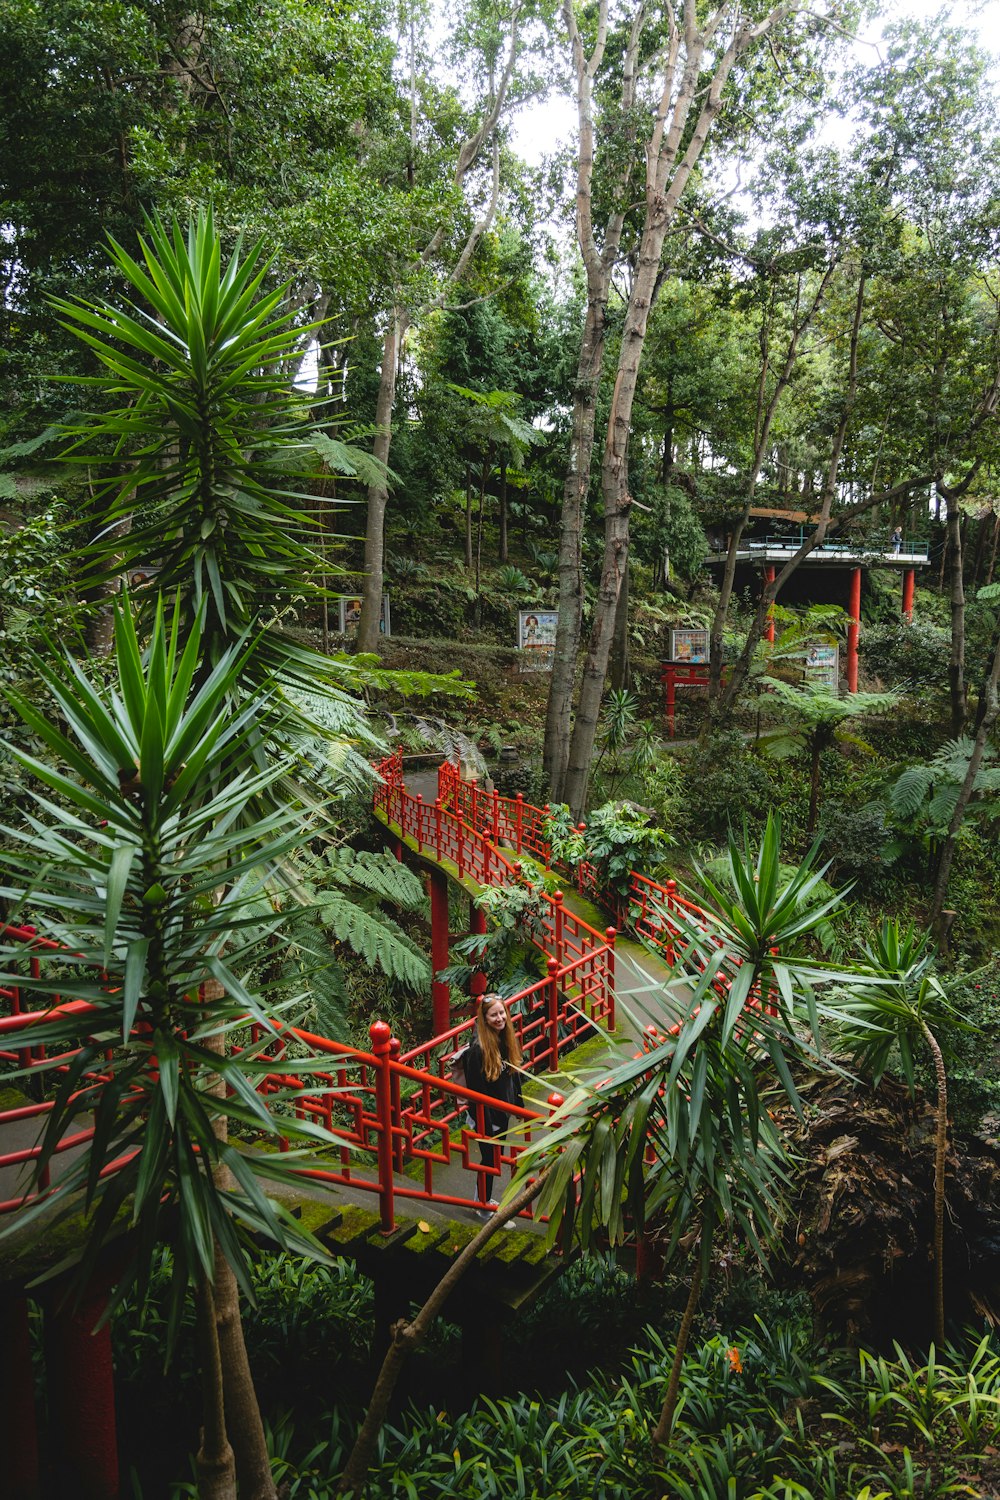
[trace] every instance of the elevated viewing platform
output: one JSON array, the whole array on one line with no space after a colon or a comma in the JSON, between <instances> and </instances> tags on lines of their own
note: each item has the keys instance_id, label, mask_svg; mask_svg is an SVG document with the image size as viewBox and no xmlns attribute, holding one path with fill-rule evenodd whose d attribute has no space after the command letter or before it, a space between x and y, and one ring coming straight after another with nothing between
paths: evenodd
<instances>
[{"instance_id":1,"label":"elevated viewing platform","mask_svg":"<svg viewBox=\"0 0 1000 1500\"><path fill-rule=\"evenodd\" d=\"M801 565L826 565L910 568L929 566L929 544L907 538L898 552L890 548L884 551L863 547L852 541L832 541L815 548ZM737 563L785 563L793 557L808 537L804 528L799 536L772 536L751 540L740 546L736 554ZM707 566L721 565L726 559L725 549L711 553L706 559Z\"/></svg>"}]
</instances>

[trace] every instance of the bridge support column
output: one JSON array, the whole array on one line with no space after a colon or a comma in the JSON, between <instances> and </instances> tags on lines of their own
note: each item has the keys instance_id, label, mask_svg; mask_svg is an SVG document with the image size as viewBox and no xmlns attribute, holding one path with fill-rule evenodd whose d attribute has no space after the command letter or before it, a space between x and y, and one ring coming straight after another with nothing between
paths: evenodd
<instances>
[{"instance_id":1,"label":"bridge support column","mask_svg":"<svg viewBox=\"0 0 1000 1500\"><path fill-rule=\"evenodd\" d=\"M485 912L476 906L474 901L470 901L470 936L485 936L487 932L487 920ZM472 977L470 984L470 991L474 1006L478 1006L480 998L487 991L487 978L484 972L478 970Z\"/></svg>"},{"instance_id":2,"label":"bridge support column","mask_svg":"<svg viewBox=\"0 0 1000 1500\"><path fill-rule=\"evenodd\" d=\"M4 1351L0 1363L0 1451L4 1456L8 1500L40 1500L40 1487L34 1382L31 1357L27 1298L19 1297L0 1302L0 1348Z\"/></svg>"},{"instance_id":3,"label":"bridge support column","mask_svg":"<svg viewBox=\"0 0 1000 1500\"><path fill-rule=\"evenodd\" d=\"M85 1500L119 1500L119 1479L110 1322L95 1333L94 1328L107 1304L108 1286L96 1275L78 1301L55 1302L46 1308L45 1356L49 1395L49 1432L55 1438L58 1492Z\"/></svg>"},{"instance_id":4,"label":"bridge support column","mask_svg":"<svg viewBox=\"0 0 1000 1500\"><path fill-rule=\"evenodd\" d=\"M855 693L858 689L858 647L860 628L861 588L861 567L854 567L851 574L848 612L851 622L848 627L847 636L847 651L846 672L848 692Z\"/></svg>"},{"instance_id":5,"label":"bridge support column","mask_svg":"<svg viewBox=\"0 0 1000 1500\"><path fill-rule=\"evenodd\" d=\"M768 612L767 624L765 628L765 639L773 645L775 638L775 625L772 604ZM765 585L773 584L776 576L776 570L774 564L765 564L764 573Z\"/></svg>"},{"instance_id":6,"label":"bridge support column","mask_svg":"<svg viewBox=\"0 0 1000 1500\"><path fill-rule=\"evenodd\" d=\"M915 569L909 568L904 570L902 584L902 606L901 611L903 620L908 622L912 621L914 604L915 580Z\"/></svg>"},{"instance_id":7,"label":"bridge support column","mask_svg":"<svg viewBox=\"0 0 1000 1500\"><path fill-rule=\"evenodd\" d=\"M450 1028L450 988L447 983L438 979L437 974L449 965L449 913L448 880L444 872L434 867L430 872L431 938L431 957L434 976L431 987L432 1001L432 1026L434 1035L440 1035Z\"/></svg>"}]
</instances>

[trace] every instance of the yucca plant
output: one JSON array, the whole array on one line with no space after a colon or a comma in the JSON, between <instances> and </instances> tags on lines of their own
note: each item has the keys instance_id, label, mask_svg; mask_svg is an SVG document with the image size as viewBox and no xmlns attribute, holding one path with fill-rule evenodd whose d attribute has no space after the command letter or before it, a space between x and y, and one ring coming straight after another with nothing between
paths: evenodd
<instances>
[{"instance_id":1,"label":"yucca plant","mask_svg":"<svg viewBox=\"0 0 1000 1500\"><path fill-rule=\"evenodd\" d=\"M327 703L322 732L348 746L369 741L363 716L344 689L359 684L349 660L329 658L297 642L282 626L287 616L305 602L322 598L327 565L318 548L322 533L316 518L318 455L338 469L368 474L371 456L316 428L310 399L290 387L290 362L313 328L298 326L288 312L289 286L267 287L271 264L259 242L245 251L239 241L227 261L211 210L204 210L183 228L150 218L137 258L112 239L108 251L130 299L122 304L52 299L64 325L90 347L105 373L82 381L118 403L67 428L73 440L63 459L100 475L95 493L96 532L81 557L82 584L105 589L137 567L155 567L155 582L135 596L141 623L147 624L159 595L181 616L183 638L198 618L205 671L248 629L257 632L255 651L245 657L243 683L270 682L273 692L259 705L262 717L255 754L263 767L267 736L278 731L302 736L311 724L318 689Z\"/></svg>"},{"instance_id":2,"label":"yucca plant","mask_svg":"<svg viewBox=\"0 0 1000 1500\"><path fill-rule=\"evenodd\" d=\"M915 1046L925 1045L931 1056L936 1081L934 1195L934 1331L939 1349L944 1344L944 1224L948 1117L948 1090L945 1051L948 1034L964 1026L934 971L935 952L929 933L911 924L903 928L897 919L885 919L872 941L864 946L862 960L853 966L844 1003L848 1023L845 1036L858 1064L877 1084L895 1055L911 1092L915 1087Z\"/></svg>"},{"instance_id":3,"label":"yucca plant","mask_svg":"<svg viewBox=\"0 0 1000 1500\"><path fill-rule=\"evenodd\" d=\"M283 762L231 775L229 768L262 709L262 692L246 696L241 713L232 713L233 688L247 670L247 650L231 649L206 670L196 628L182 645L178 610L168 630L160 608L144 654L128 609L116 611L114 674L108 687L70 658L32 663L53 701L47 713L11 690L6 696L53 760L5 747L38 784L21 825L4 829L0 896L35 913L63 947L46 958L41 979L18 977L19 944L0 942L0 982L19 983L47 1013L32 1031L32 1042L48 1052L28 1070L52 1089L52 1106L30 1184L40 1193L4 1223L4 1234L79 1217L78 1247L67 1257L84 1283L109 1239L115 1236L120 1262L115 1301L147 1284L157 1243L169 1237L174 1251L168 1337L173 1337L188 1290L195 1291L202 1334L205 1427L199 1461L202 1495L227 1500L237 1493L225 1425L220 1425L222 1368L215 1334L218 1291L228 1272L249 1297L250 1236L261 1232L308 1255L321 1250L261 1187L266 1178L292 1182L296 1155L259 1152L229 1139L230 1123L261 1136L328 1141L322 1129L271 1111L281 1095L260 1096L256 1087L274 1064L264 1055L279 1016L295 1000L248 989L242 978L283 928L279 914L262 924L258 897L304 834L288 806L254 816L250 810L287 769ZM72 1158L61 1158L52 1188L43 1187L57 1144L92 1118L95 1131ZM222 1041L249 1021L258 1023L261 1038L227 1054ZM242 1487L246 1496L273 1493L269 1472ZM50 1005L56 994L86 1001L86 1012Z\"/></svg>"}]
</instances>

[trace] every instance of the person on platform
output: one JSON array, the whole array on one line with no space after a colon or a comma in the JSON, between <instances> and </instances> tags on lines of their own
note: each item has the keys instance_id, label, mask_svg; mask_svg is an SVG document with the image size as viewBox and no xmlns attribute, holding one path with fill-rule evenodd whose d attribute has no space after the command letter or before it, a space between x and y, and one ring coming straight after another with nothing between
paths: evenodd
<instances>
[{"instance_id":1,"label":"person on platform","mask_svg":"<svg viewBox=\"0 0 1000 1500\"><path fill-rule=\"evenodd\" d=\"M510 1121L510 1106L523 1106L521 1076L522 1050L505 1003L499 994L489 991L481 997L477 1011L475 1028L465 1056L465 1074L468 1087L495 1100L495 1104L482 1106L483 1130L479 1143L482 1166L492 1170L479 1173L479 1199L483 1206L481 1217L485 1218L500 1205L490 1196L489 1178L500 1171L500 1148L494 1139L508 1129ZM478 1127L478 1107L472 1107L470 1102L470 1120Z\"/></svg>"},{"instance_id":2,"label":"person on platform","mask_svg":"<svg viewBox=\"0 0 1000 1500\"><path fill-rule=\"evenodd\" d=\"M892 533L891 542L891 550L894 555L898 555L901 550L903 536L902 527L897 525Z\"/></svg>"}]
</instances>

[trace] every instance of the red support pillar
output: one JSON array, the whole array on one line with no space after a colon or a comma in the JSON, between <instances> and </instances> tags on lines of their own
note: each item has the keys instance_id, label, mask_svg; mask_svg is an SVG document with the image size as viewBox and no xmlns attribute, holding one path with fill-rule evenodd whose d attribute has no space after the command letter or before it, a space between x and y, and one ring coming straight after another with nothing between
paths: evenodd
<instances>
[{"instance_id":1,"label":"red support pillar","mask_svg":"<svg viewBox=\"0 0 1000 1500\"><path fill-rule=\"evenodd\" d=\"M430 873L431 937L431 957L434 976L449 965L449 909L447 876L440 869L432 868ZM435 1037L450 1029L450 989L447 983L434 977L431 985L432 1003L432 1030Z\"/></svg>"},{"instance_id":2,"label":"red support pillar","mask_svg":"<svg viewBox=\"0 0 1000 1500\"><path fill-rule=\"evenodd\" d=\"M45 1348L49 1403L49 1434L54 1445L60 1493L73 1495L75 1500L118 1500L119 1486L114 1384L110 1322L106 1322L98 1332L93 1331L107 1305L109 1287L97 1273L78 1301L70 1294L65 1301L57 1300L45 1309Z\"/></svg>"},{"instance_id":3,"label":"red support pillar","mask_svg":"<svg viewBox=\"0 0 1000 1500\"><path fill-rule=\"evenodd\" d=\"M394 1195L392 1117L392 1082L390 1066L391 1038L390 1026L378 1020L369 1027L373 1053L376 1059L375 1100L376 1117L378 1124L378 1165L381 1232L386 1235L394 1231Z\"/></svg>"},{"instance_id":4,"label":"red support pillar","mask_svg":"<svg viewBox=\"0 0 1000 1500\"><path fill-rule=\"evenodd\" d=\"M470 901L470 936L485 936L487 932L487 920L485 912L476 906L474 901ZM470 991L474 1004L477 1005L481 997L487 990L487 979L485 973L478 970L472 977L470 984Z\"/></svg>"},{"instance_id":5,"label":"red support pillar","mask_svg":"<svg viewBox=\"0 0 1000 1500\"><path fill-rule=\"evenodd\" d=\"M563 903L564 899L564 893L558 889L552 896L554 950L557 966L561 967L565 962L565 956L564 947L565 943L564 932L565 916Z\"/></svg>"},{"instance_id":6,"label":"red support pillar","mask_svg":"<svg viewBox=\"0 0 1000 1500\"><path fill-rule=\"evenodd\" d=\"M19 1297L0 1302L0 1348L4 1351L0 1363L0 1451L3 1455L7 1500L40 1500L40 1488L34 1380L31 1356L27 1298Z\"/></svg>"},{"instance_id":7,"label":"red support pillar","mask_svg":"<svg viewBox=\"0 0 1000 1500\"><path fill-rule=\"evenodd\" d=\"M607 1026L613 1032L616 1026L616 987L615 964L615 945L617 933L615 927L607 927L605 933L608 946L607 969L607 996L608 1000L607 1017Z\"/></svg>"},{"instance_id":8,"label":"red support pillar","mask_svg":"<svg viewBox=\"0 0 1000 1500\"><path fill-rule=\"evenodd\" d=\"M846 673L848 692L855 693L858 689L858 648L860 625L861 591L861 567L855 567L851 572L850 593L848 611L850 618L847 635L847 654Z\"/></svg>"},{"instance_id":9,"label":"red support pillar","mask_svg":"<svg viewBox=\"0 0 1000 1500\"><path fill-rule=\"evenodd\" d=\"M666 689L666 719L669 738L673 739L675 735L676 676L675 667L671 664L666 667L665 677Z\"/></svg>"},{"instance_id":10,"label":"red support pillar","mask_svg":"<svg viewBox=\"0 0 1000 1500\"><path fill-rule=\"evenodd\" d=\"M772 604L768 611L767 624L765 630L765 639L773 645L775 638L775 627ZM772 584L776 576L775 566L771 564L765 564L764 575L766 585Z\"/></svg>"},{"instance_id":11,"label":"red support pillar","mask_svg":"<svg viewBox=\"0 0 1000 1500\"><path fill-rule=\"evenodd\" d=\"M914 604L915 578L915 568L906 568L903 573L902 594L902 618L908 622L912 621Z\"/></svg>"},{"instance_id":12,"label":"red support pillar","mask_svg":"<svg viewBox=\"0 0 1000 1500\"><path fill-rule=\"evenodd\" d=\"M559 999L557 974L559 970L559 963L553 956L547 959L546 1011L548 1038L548 1071L554 1071L558 1068L559 1054Z\"/></svg>"}]
</instances>

